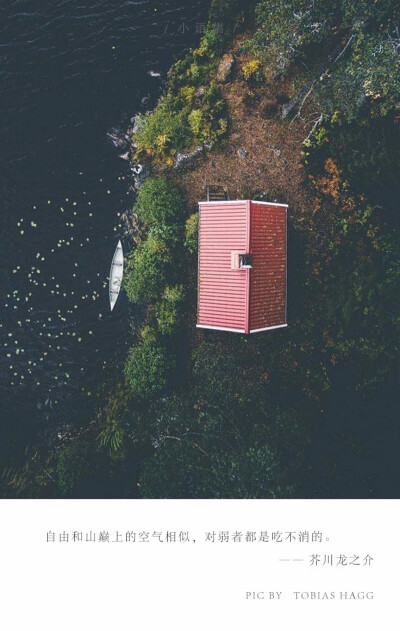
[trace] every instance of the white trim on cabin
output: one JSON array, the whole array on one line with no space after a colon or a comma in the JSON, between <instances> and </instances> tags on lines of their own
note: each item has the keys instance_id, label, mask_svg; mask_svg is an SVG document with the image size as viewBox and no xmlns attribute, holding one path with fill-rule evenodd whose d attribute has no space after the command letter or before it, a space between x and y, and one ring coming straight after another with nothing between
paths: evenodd
<instances>
[{"instance_id":1,"label":"white trim on cabin","mask_svg":"<svg viewBox=\"0 0 400 631\"><path fill-rule=\"evenodd\" d=\"M198 202L199 205L203 205L226 204L233 204L240 203L242 204L247 202L248 201L252 201L250 202L254 203L273 206L279 206L283 207L288 208L288 204L276 203L272 202L268 202L253 200L217 200L215 201L202 201Z\"/></svg>"},{"instance_id":2,"label":"white trim on cabin","mask_svg":"<svg viewBox=\"0 0 400 631\"><path fill-rule=\"evenodd\" d=\"M260 204L265 205L275 206L279 206L288 208L288 204L277 203L273 202L267 202L255 200L251 200L252 203Z\"/></svg>"},{"instance_id":3,"label":"white trim on cabin","mask_svg":"<svg viewBox=\"0 0 400 631\"><path fill-rule=\"evenodd\" d=\"M199 328L215 330L228 331L228 332L245 333L245 330L243 329L228 328L217 326L206 325L196 324L196 327Z\"/></svg>"},{"instance_id":4,"label":"white trim on cabin","mask_svg":"<svg viewBox=\"0 0 400 631\"><path fill-rule=\"evenodd\" d=\"M249 333L255 333L279 328L283 328L288 326L287 322L286 324L277 325L268 327L251 330L250 329Z\"/></svg>"}]
</instances>

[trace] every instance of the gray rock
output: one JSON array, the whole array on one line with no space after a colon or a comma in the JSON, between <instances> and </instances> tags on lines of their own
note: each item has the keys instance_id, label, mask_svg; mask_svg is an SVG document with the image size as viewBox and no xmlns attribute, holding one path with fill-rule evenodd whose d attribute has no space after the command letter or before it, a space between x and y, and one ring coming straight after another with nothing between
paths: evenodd
<instances>
[{"instance_id":1,"label":"gray rock","mask_svg":"<svg viewBox=\"0 0 400 631\"><path fill-rule=\"evenodd\" d=\"M174 169L178 169L191 163L198 158L204 155L204 149L203 145L197 145L191 152L185 153L178 153L175 158L174 165Z\"/></svg>"},{"instance_id":2,"label":"gray rock","mask_svg":"<svg viewBox=\"0 0 400 631\"><path fill-rule=\"evenodd\" d=\"M229 54L225 54L222 58L217 72L217 82L222 83L228 83L231 79L235 60L233 56Z\"/></svg>"},{"instance_id":3,"label":"gray rock","mask_svg":"<svg viewBox=\"0 0 400 631\"><path fill-rule=\"evenodd\" d=\"M274 146L268 146L267 149L271 151L278 157L281 155L281 150Z\"/></svg>"},{"instance_id":4,"label":"gray rock","mask_svg":"<svg viewBox=\"0 0 400 631\"><path fill-rule=\"evenodd\" d=\"M120 149L124 149L128 147L129 139L125 133L120 130L116 128L112 128L110 132L107 132L107 136L110 138L116 148Z\"/></svg>"},{"instance_id":5,"label":"gray rock","mask_svg":"<svg viewBox=\"0 0 400 631\"><path fill-rule=\"evenodd\" d=\"M144 122L142 116L135 116L132 121L133 123L131 130L132 135L134 135L139 132L143 129Z\"/></svg>"},{"instance_id":6,"label":"gray rock","mask_svg":"<svg viewBox=\"0 0 400 631\"><path fill-rule=\"evenodd\" d=\"M137 189L141 186L148 175L148 171L144 165L136 163L131 163L130 168L132 173L134 188Z\"/></svg>"}]
</instances>

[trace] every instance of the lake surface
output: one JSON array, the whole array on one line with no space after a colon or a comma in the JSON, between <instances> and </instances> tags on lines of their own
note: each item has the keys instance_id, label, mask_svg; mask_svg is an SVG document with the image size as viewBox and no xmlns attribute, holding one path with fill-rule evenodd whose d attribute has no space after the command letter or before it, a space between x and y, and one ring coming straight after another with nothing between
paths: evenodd
<instances>
[{"instance_id":1,"label":"lake surface","mask_svg":"<svg viewBox=\"0 0 400 631\"><path fill-rule=\"evenodd\" d=\"M164 76L174 58L182 55L186 47L197 45L209 2L173 0L167 2L98 0L2 0L0 7L0 85L1 89L0 220L1 257L0 268L0 395L1 399L0 450L8 454L15 444L29 442L39 431L56 432L70 424L76 424L90 412L90 394L119 355L125 353L135 316L122 293L112 314L109 309L107 280L112 256L122 230L119 217L133 202L128 163L118 158L118 152L106 134L113 127L126 128L135 112L154 105L160 93L162 80L149 74L151 70Z\"/></svg>"}]
</instances>

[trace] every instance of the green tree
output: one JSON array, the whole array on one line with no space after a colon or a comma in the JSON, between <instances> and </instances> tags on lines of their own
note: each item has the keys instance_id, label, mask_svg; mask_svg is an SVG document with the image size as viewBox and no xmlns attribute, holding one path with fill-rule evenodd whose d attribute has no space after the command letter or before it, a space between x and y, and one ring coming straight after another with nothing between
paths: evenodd
<instances>
[{"instance_id":1,"label":"green tree","mask_svg":"<svg viewBox=\"0 0 400 631\"><path fill-rule=\"evenodd\" d=\"M150 231L146 239L140 242L130 256L128 262L127 270L125 275L124 286L129 300L136 303L158 298L161 294L166 283L167 271L172 258L171 251L169 245L159 236Z\"/></svg>"},{"instance_id":2,"label":"green tree","mask_svg":"<svg viewBox=\"0 0 400 631\"><path fill-rule=\"evenodd\" d=\"M65 497L73 497L77 495L82 486L93 474L96 468L96 459L92 446L79 438L61 448L57 455L55 474L60 494Z\"/></svg>"},{"instance_id":3,"label":"green tree","mask_svg":"<svg viewBox=\"0 0 400 631\"><path fill-rule=\"evenodd\" d=\"M133 139L136 145L136 155L139 160L146 156L158 158L165 156L173 156L179 151L190 145L191 134L185 111L174 106L173 99L164 96L160 101L155 109L145 115L143 119L141 128L135 135Z\"/></svg>"},{"instance_id":4,"label":"green tree","mask_svg":"<svg viewBox=\"0 0 400 631\"><path fill-rule=\"evenodd\" d=\"M253 48L281 71L285 71L296 59L301 58L313 65L317 56L315 45L325 44L326 54L324 65L319 67L320 77L316 75L312 91L324 114L331 115L337 110L343 113L348 121L356 119L363 108L368 108L374 116L383 116L399 107L400 95L399 33L396 25L400 14L398 2L394 0L383 0L379 2L369 2L365 0L335 0L331 2L314 2L310 0L291 0L284 2L277 0L262 0L256 7L257 28L252 39ZM342 49L332 58L328 58L328 52L332 52L335 41ZM321 46L318 50L318 58L321 53Z\"/></svg>"},{"instance_id":5,"label":"green tree","mask_svg":"<svg viewBox=\"0 0 400 631\"><path fill-rule=\"evenodd\" d=\"M290 0L283 2L279 0L263 0L256 5L256 20L258 27L252 40L254 48L261 54L274 58L278 68L282 70L286 69L295 58L303 54L309 44L319 43L328 35L338 18L340 1L328 2L314 2L310 0Z\"/></svg>"},{"instance_id":6,"label":"green tree","mask_svg":"<svg viewBox=\"0 0 400 631\"><path fill-rule=\"evenodd\" d=\"M141 343L131 348L128 355L125 365L125 375L131 389L133 395L142 398L150 398L157 394L164 389L167 383L167 373L170 366L171 362L167 357L164 347L152 341L142 341Z\"/></svg>"},{"instance_id":7,"label":"green tree","mask_svg":"<svg viewBox=\"0 0 400 631\"><path fill-rule=\"evenodd\" d=\"M178 324L181 304L184 296L183 285L167 286L164 290L161 301L155 305L155 311L157 327L160 332L165 335L171 334L174 329Z\"/></svg>"},{"instance_id":8,"label":"green tree","mask_svg":"<svg viewBox=\"0 0 400 631\"><path fill-rule=\"evenodd\" d=\"M140 493L142 497L153 498L264 498L289 497L293 491L281 469L276 451L255 437L253 427L242 433L237 426L236 420L228 410L203 407L188 397L184 399L175 397L160 403L157 409L156 421L150 430L152 434L152 443L155 447L154 454L146 460L140 480Z\"/></svg>"},{"instance_id":9,"label":"green tree","mask_svg":"<svg viewBox=\"0 0 400 631\"><path fill-rule=\"evenodd\" d=\"M185 231L185 240L184 244L189 253L193 254L197 253L198 243L198 231L199 217L198 213L194 213L186 220Z\"/></svg>"},{"instance_id":10,"label":"green tree","mask_svg":"<svg viewBox=\"0 0 400 631\"><path fill-rule=\"evenodd\" d=\"M175 224L180 222L181 218L183 202L181 194L175 184L170 180L162 178L148 178L139 189L137 200L134 207L134 211L138 213L139 219L149 226Z\"/></svg>"}]
</instances>

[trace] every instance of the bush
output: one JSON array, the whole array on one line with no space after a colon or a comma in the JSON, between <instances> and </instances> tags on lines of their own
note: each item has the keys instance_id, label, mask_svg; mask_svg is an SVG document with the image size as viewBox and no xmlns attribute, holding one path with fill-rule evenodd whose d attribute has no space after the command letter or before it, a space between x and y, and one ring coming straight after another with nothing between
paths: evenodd
<instances>
[{"instance_id":1,"label":"bush","mask_svg":"<svg viewBox=\"0 0 400 631\"><path fill-rule=\"evenodd\" d=\"M129 300L135 303L158 298L162 292L166 282L166 274L168 266L171 260L171 254L170 249L167 243L157 235L150 232L146 240L139 243L129 258L127 270L124 281L124 286Z\"/></svg>"},{"instance_id":2,"label":"bush","mask_svg":"<svg viewBox=\"0 0 400 631\"><path fill-rule=\"evenodd\" d=\"M97 437L100 448L107 448L111 456L116 456L121 454L122 447L124 442L125 432L116 419L107 419L107 421Z\"/></svg>"},{"instance_id":3,"label":"bush","mask_svg":"<svg viewBox=\"0 0 400 631\"><path fill-rule=\"evenodd\" d=\"M200 135L203 123L203 114L201 109L196 109L192 110L188 117L189 123L194 136L198 136Z\"/></svg>"},{"instance_id":4,"label":"bush","mask_svg":"<svg viewBox=\"0 0 400 631\"><path fill-rule=\"evenodd\" d=\"M179 314L179 306L183 299L184 294L182 285L177 285L172 287L168 286L165 289L160 303L155 307L156 319L158 328L161 333L166 335L171 333L178 322Z\"/></svg>"},{"instance_id":5,"label":"bush","mask_svg":"<svg viewBox=\"0 0 400 631\"><path fill-rule=\"evenodd\" d=\"M180 219L182 204L182 198L180 193L176 186L169 180L161 178L147 178L140 188L134 210L142 221L149 226L164 224L177 223Z\"/></svg>"},{"instance_id":6,"label":"bush","mask_svg":"<svg viewBox=\"0 0 400 631\"><path fill-rule=\"evenodd\" d=\"M142 398L150 398L165 388L167 381L166 375L168 364L164 348L153 341L144 341L138 345L131 348L125 366L125 375L130 386L132 393L136 396Z\"/></svg>"},{"instance_id":7,"label":"bush","mask_svg":"<svg viewBox=\"0 0 400 631\"><path fill-rule=\"evenodd\" d=\"M199 217L198 213L194 213L187 219L185 229L185 240L184 244L189 253L193 254L197 253L198 245L198 229Z\"/></svg>"},{"instance_id":8,"label":"bush","mask_svg":"<svg viewBox=\"0 0 400 631\"><path fill-rule=\"evenodd\" d=\"M224 0L211 0L209 12L207 31L205 35L215 49L220 51L229 42L229 38L236 33L237 29L240 24L246 24L245 15L249 14L249 20L252 20L252 15L254 8L255 0ZM218 26L222 24L223 28L221 34L218 30Z\"/></svg>"},{"instance_id":9,"label":"bush","mask_svg":"<svg viewBox=\"0 0 400 631\"><path fill-rule=\"evenodd\" d=\"M170 499L174 498L189 499L209 498L266 499L285 498L293 496L293 489L288 483L275 452L266 446L231 451L215 447L200 455L195 441L184 439L180 441L164 441L152 457L145 460L140 482L140 497L145 498Z\"/></svg>"},{"instance_id":10,"label":"bush","mask_svg":"<svg viewBox=\"0 0 400 631\"><path fill-rule=\"evenodd\" d=\"M304 53L305 48L311 44L318 44L329 34L337 16L337 3L314 3L307 0L289 0L285 2L278 0L263 0L256 5L256 19L258 26L252 41L253 47L259 55L272 56L276 62L278 69L285 70L295 58Z\"/></svg>"},{"instance_id":11,"label":"bush","mask_svg":"<svg viewBox=\"0 0 400 631\"><path fill-rule=\"evenodd\" d=\"M269 445L265 433L255 424L252 416L245 425L236 415L234 409L220 406L220 400L212 404L205 404L203 390L199 401L190 390L181 396L164 397L151 408L146 425L146 430L155 449L144 461L140 479L140 496L147 498L262 498L287 497L292 494L286 474L282 469L279 456L273 445Z\"/></svg>"},{"instance_id":12,"label":"bush","mask_svg":"<svg viewBox=\"0 0 400 631\"><path fill-rule=\"evenodd\" d=\"M175 155L178 151L182 150L190 144L190 129L184 111L175 108L171 98L163 97L160 101L155 109L148 113L144 117L142 129L136 133L133 139L137 146L136 153L136 158L140 160L145 155L158 158L162 157Z\"/></svg>"},{"instance_id":13,"label":"bush","mask_svg":"<svg viewBox=\"0 0 400 631\"><path fill-rule=\"evenodd\" d=\"M157 332L155 328L149 325L146 325L141 329L140 334L141 337L144 343L152 343L156 341L157 337Z\"/></svg>"},{"instance_id":14,"label":"bush","mask_svg":"<svg viewBox=\"0 0 400 631\"><path fill-rule=\"evenodd\" d=\"M187 150L199 143L213 143L227 131L227 108L219 88L213 80L218 64L218 60L215 55L213 36L219 39L217 35L207 31L198 48L190 53L182 60L176 62L169 72L167 89L154 110L139 118L140 125L132 139L136 146L135 159L140 161L148 159L171 166L174 164L174 157L178 152Z\"/></svg>"},{"instance_id":15,"label":"bush","mask_svg":"<svg viewBox=\"0 0 400 631\"><path fill-rule=\"evenodd\" d=\"M366 0L335 0L330 3L305 0L263 0L256 5L256 21L258 26L251 42L255 53L275 65L275 69L284 72L296 59L305 58L308 63L321 54L321 46L332 48L332 35L341 38L347 38L348 46L344 55L338 54L336 58L337 63L330 62L329 72L325 72L321 81L317 82L314 88L314 97L326 116L339 109L349 122L356 120L362 110L369 109L373 116L384 116L398 107L400 96L398 53L398 34L394 26L398 19L398 3L394 0L383 0L379 3Z\"/></svg>"},{"instance_id":16,"label":"bush","mask_svg":"<svg viewBox=\"0 0 400 631\"><path fill-rule=\"evenodd\" d=\"M249 61L242 66L242 70L245 81L250 81L255 80L258 78L261 62L255 59Z\"/></svg>"},{"instance_id":17,"label":"bush","mask_svg":"<svg viewBox=\"0 0 400 631\"><path fill-rule=\"evenodd\" d=\"M72 497L76 495L84 482L88 480L93 471L94 453L90 446L77 440L62 448L58 455L56 467L56 478L58 487L61 495L65 497Z\"/></svg>"}]
</instances>

